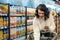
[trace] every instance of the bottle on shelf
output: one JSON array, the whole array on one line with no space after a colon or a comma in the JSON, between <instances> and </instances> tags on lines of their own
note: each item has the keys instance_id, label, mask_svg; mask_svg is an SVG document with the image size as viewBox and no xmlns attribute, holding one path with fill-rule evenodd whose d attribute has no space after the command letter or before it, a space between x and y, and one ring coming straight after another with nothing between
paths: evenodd
<instances>
[{"instance_id":1,"label":"bottle on shelf","mask_svg":"<svg viewBox=\"0 0 60 40\"><path fill-rule=\"evenodd\" d=\"M20 26L20 17L16 17L16 26Z\"/></svg>"},{"instance_id":2,"label":"bottle on shelf","mask_svg":"<svg viewBox=\"0 0 60 40\"><path fill-rule=\"evenodd\" d=\"M16 11L14 6L10 6L10 15L12 15L12 16L16 14Z\"/></svg>"},{"instance_id":3,"label":"bottle on shelf","mask_svg":"<svg viewBox=\"0 0 60 40\"><path fill-rule=\"evenodd\" d=\"M16 34L18 38L20 35L20 28L19 26L16 30Z\"/></svg>"},{"instance_id":4,"label":"bottle on shelf","mask_svg":"<svg viewBox=\"0 0 60 40\"><path fill-rule=\"evenodd\" d=\"M10 28L10 39L14 40L12 39L16 38L16 28Z\"/></svg>"}]
</instances>

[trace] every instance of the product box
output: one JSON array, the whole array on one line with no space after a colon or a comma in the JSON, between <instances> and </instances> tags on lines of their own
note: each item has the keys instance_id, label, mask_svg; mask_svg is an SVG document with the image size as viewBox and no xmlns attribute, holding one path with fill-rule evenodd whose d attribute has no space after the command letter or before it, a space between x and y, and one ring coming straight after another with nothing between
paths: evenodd
<instances>
[{"instance_id":1,"label":"product box","mask_svg":"<svg viewBox=\"0 0 60 40\"><path fill-rule=\"evenodd\" d=\"M0 17L0 27L3 27L3 19L4 18Z\"/></svg>"},{"instance_id":2,"label":"product box","mask_svg":"<svg viewBox=\"0 0 60 40\"><path fill-rule=\"evenodd\" d=\"M4 31L0 30L0 40L3 40L3 32Z\"/></svg>"}]
</instances>

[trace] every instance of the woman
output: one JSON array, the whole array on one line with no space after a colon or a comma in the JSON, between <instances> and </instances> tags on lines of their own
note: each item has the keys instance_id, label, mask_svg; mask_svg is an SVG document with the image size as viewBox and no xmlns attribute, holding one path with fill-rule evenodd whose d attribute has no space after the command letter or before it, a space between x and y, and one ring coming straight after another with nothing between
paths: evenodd
<instances>
[{"instance_id":1,"label":"woman","mask_svg":"<svg viewBox=\"0 0 60 40\"><path fill-rule=\"evenodd\" d=\"M54 19L52 15L49 11L47 7L43 4L41 4L37 6L36 11L36 15L33 21L33 26L34 36L34 40L40 40L40 30L50 30L52 33L55 29Z\"/></svg>"}]
</instances>

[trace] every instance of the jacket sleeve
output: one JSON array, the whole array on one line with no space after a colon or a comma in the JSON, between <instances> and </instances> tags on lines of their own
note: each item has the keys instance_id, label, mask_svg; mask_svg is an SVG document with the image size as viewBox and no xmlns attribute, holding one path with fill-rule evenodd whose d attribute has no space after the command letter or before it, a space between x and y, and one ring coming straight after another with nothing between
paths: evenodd
<instances>
[{"instance_id":1,"label":"jacket sleeve","mask_svg":"<svg viewBox=\"0 0 60 40\"><path fill-rule=\"evenodd\" d=\"M52 31L54 31L56 27L54 22L54 18L52 14L50 14L50 31L54 32Z\"/></svg>"},{"instance_id":2,"label":"jacket sleeve","mask_svg":"<svg viewBox=\"0 0 60 40\"><path fill-rule=\"evenodd\" d=\"M34 40L40 40L40 32L37 21L34 19L33 22L33 26L34 36Z\"/></svg>"}]
</instances>

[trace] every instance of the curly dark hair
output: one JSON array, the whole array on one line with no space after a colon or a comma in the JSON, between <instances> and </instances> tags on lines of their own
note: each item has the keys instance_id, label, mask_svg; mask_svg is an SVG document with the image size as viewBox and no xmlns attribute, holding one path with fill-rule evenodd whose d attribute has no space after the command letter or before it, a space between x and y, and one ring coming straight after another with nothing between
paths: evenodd
<instances>
[{"instance_id":1,"label":"curly dark hair","mask_svg":"<svg viewBox=\"0 0 60 40\"><path fill-rule=\"evenodd\" d=\"M49 17L49 13L50 13L48 9L45 4L41 4L37 6L35 13L36 17L39 18L38 11L39 10L44 11L44 20L47 20Z\"/></svg>"}]
</instances>

